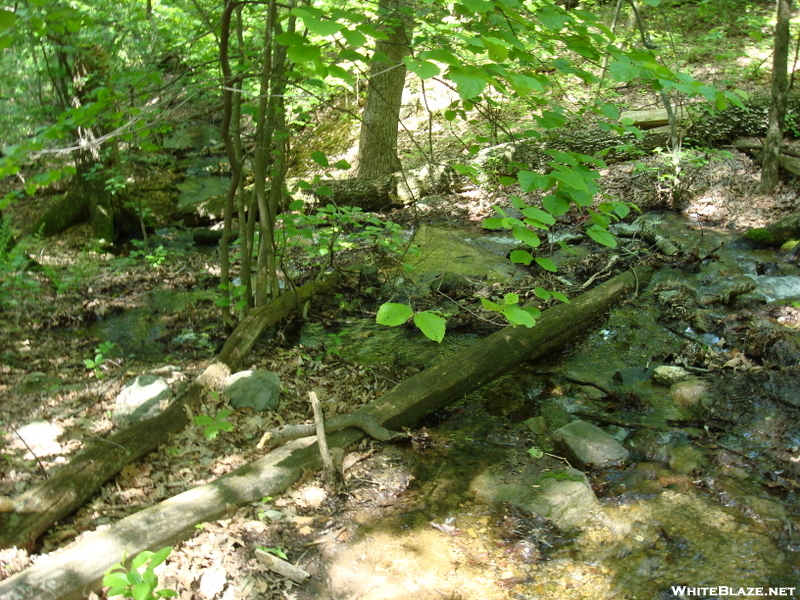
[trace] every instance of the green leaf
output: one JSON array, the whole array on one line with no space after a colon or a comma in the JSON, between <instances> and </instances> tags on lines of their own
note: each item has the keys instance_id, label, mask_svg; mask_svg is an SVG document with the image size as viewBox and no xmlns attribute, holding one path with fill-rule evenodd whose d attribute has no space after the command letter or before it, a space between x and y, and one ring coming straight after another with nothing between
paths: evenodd
<instances>
[{"instance_id":1,"label":"green leaf","mask_svg":"<svg viewBox=\"0 0 800 600\"><path fill-rule=\"evenodd\" d=\"M504 62L508 57L508 43L495 37L483 37L482 41L488 52L490 60L497 62Z\"/></svg>"},{"instance_id":2,"label":"green leaf","mask_svg":"<svg viewBox=\"0 0 800 600\"><path fill-rule=\"evenodd\" d=\"M518 180L523 191L528 192L538 189L543 190L549 187L549 176L534 172L526 171L520 171L518 174Z\"/></svg>"},{"instance_id":3,"label":"green leaf","mask_svg":"<svg viewBox=\"0 0 800 600\"><path fill-rule=\"evenodd\" d=\"M554 297L563 303L570 303L570 302L567 296L562 293L557 291L552 291L554 292L551 292L553 297Z\"/></svg>"},{"instance_id":4,"label":"green leaf","mask_svg":"<svg viewBox=\"0 0 800 600\"><path fill-rule=\"evenodd\" d=\"M548 271L553 272L557 272L558 268L553 261L547 258L541 257L536 257L536 261L539 266Z\"/></svg>"},{"instance_id":5,"label":"green leaf","mask_svg":"<svg viewBox=\"0 0 800 600\"><path fill-rule=\"evenodd\" d=\"M137 569L146 563L152 557L154 553L150 551L141 551L137 556L132 559L131 564L131 569Z\"/></svg>"},{"instance_id":6,"label":"green leaf","mask_svg":"<svg viewBox=\"0 0 800 600\"><path fill-rule=\"evenodd\" d=\"M438 66L431 62L426 60L419 60L409 56L407 56L403 59L408 70L414 73L422 79L428 79L436 76L440 74L440 70Z\"/></svg>"},{"instance_id":7,"label":"green leaf","mask_svg":"<svg viewBox=\"0 0 800 600\"><path fill-rule=\"evenodd\" d=\"M322 152L317 150L312 152L310 156L312 160L320 166L325 168L329 167L329 163L326 154Z\"/></svg>"},{"instance_id":8,"label":"green leaf","mask_svg":"<svg viewBox=\"0 0 800 600\"><path fill-rule=\"evenodd\" d=\"M540 209L533 207L528 207L521 210L521 213L526 217L539 221L548 225L552 225L555 224L556 220L551 214Z\"/></svg>"},{"instance_id":9,"label":"green leaf","mask_svg":"<svg viewBox=\"0 0 800 600\"><path fill-rule=\"evenodd\" d=\"M5 9L0 9L0 30L4 30L12 28L15 24L17 20L17 15L13 12L9 10Z\"/></svg>"},{"instance_id":10,"label":"green leaf","mask_svg":"<svg viewBox=\"0 0 800 600\"><path fill-rule=\"evenodd\" d=\"M526 75L518 74L509 74L507 79L514 90L520 97L525 97L532 91L540 93L544 91L544 86L537 78Z\"/></svg>"},{"instance_id":11,"label":"green leaf","mask_svg":"<svg viewBox=\"0 0 800 600\"><path fill-rule=\"evenodd\" d=\"M129 581L126 573L109 573L103 576L103 586L125 588L129 585Z\"/></svg>"},{"instance_id":12,"label":"green leaf","mask_svg":"<svg viewBox=\"0 0 800 600\"><path fill-rule=\"evenodd\" d=\"M593 225L587 229L587 234L595 241L600 244L614 249L617 245L617 240L615 236L597 225Z\"/></svg>"},{"instance_id":13,"label":"green leaf","mask_svg":"<svg viewBox=\"0 0 800 600\"><path fill-rule=\"evenodd\" d=\"M523 250L515 250L510 253L509 257L512 263L530 265L534 257L528 252Z\"/></svg>"},{"instance_id":14,"label":"green leaf","mask_svg":"<svg viewBox=\"0 0 800 600\"><path fill-rule=\"evenodd\" d=\"M307 16L303 15L303 21L308 30L317 35L325 37L333 35L344 28L344 24L328 19L321 19L311 15Z\"/></svg>"},{"instance_id":15,"label":"green leaf","mask_svg":"<svg viewBox=\"0 0 800 600\"><path fill-rule=\"evenodd\" d=\"M345 39L350 47L357 48L365 46L367 42L366 36L358 30L353 30L345 29L340 31L341 34Z\"/></svg>"},{"instance_id":16,"label":"green leaf","mask_svg":"<svg viewBox=\"0 0 800 600\"><path fill-rule=\"evenodd\" d=\"M500 312L503 310L503 306L489 300L485 298L481 298L481 303L484 309L496 312Z\"/></svg>"},{"instance_id":17,"label":"green leaf","mask_svg":"<svg viewBox=\"0 0 800 600\"><path fill-rule=\"evenodd\" d=\"M541 245L541 240L537 235L525 227L519 226L511 228L515 238L532 247L535 248Z\"/></svg>"},{"instance_id":18,"label":"green leaf","mask_svg":"<svg viewBox=\"0 0 800 600\"><path fill-rule=\"evenodd\" d=\"M506 307L503 311L504 316L513 324L518 325L523 325L527 327L533 327L536 322L535 318L527 311L518 306L515 305Z\"/></svg>"},{"instance_id":19,"label":"green leaf","mask_svg":"<svg viewBox=\"0 0 800 600\"><path fill-rule=\"evenodd\" d=\"M413 311L410 306L398 303L384 303L379 309L376 318L376 323L393 327L401 325L406 322L413 313Z\"/></svg>"},{"instance_id":20,"label":"green leaf","mask_svg":"<svg viewBox=\"0 0 800 600\"><path fill-rule=\"evenodd\" d=\"M302 63L318 61L321 55L319 47L308 45L295 45L293 46L289 46L287 53L288 58L294 62L298 63Z\"/></svg>"},{"instance_id":21,"label":"green leaf","mask_svg":"<svg viewBox=\"0 0 800 600\"><path fill-rule=\"evenodd\" d=\"M485 88L487 81L481 76L459 67L451 67L448 72L448 77L456 84L458 93L462 99L467 100L474 98L480 95Z\"/></svg>"},{"instance_id":22,"label":"green leaf","mask_svg":"<svg viewBox=\"0 0 800 600\"><path fill-rule=\"evenodd\" d=\"M549 300L552 295L552 293L538 286L534 288L534 294L538 297L545 301Z\"/></svg>"},{"instance_id":23,"label":"green leaf","mask_svg":"<svg viewBox=\"0 0 800 600\"><path fill-rule=\"evenodd\" d=\"M501 176L498 180L499 184L505 186L512 185L516 183L518 181L515 178L506 176Z\"/></svg>"},{"instance_id":24,"label":"green leaf","mask_svg":"<svg viewBox=\"0 0 800 600\"><path fill-rule=\"evenodd\" d=\"M337 169L343 170L347 170L351 168L351 164L346 161L347 160L341 159L340 160L335 163L334 163L333 167Z\"/></svg>"},{"instance_id":25,"label":"green leaf","mask_svg":"<svg viewBox=\"0 0 800 600\"><path fill-rule=\"evenodd\" d=\"M426 337L440 344L444 337L446 326L446 320L432 312L428 311L423 311L414 315L414 323L422 332Z\"/></svg>"},{"instance_id":26,"label":"green leaf","mask_svg":"<svg viewBox=\"0 0 800 600\"><path fill-rule=\"evenodd\" d=\"M306 39L303 35L293 32L286 32L275 36L275 41L280 44L286 46L291 46L302 45L306 44Z\"/></svg>"},{"instance_id":27,"label":"green leaf","mask_svg":"<svg viewBox=\"0 0 800 600\"><path fill-rule=\"evenodd\" d=\"M482 224L485 229L499 229L503 228L503 223L504 219L499 217L491 217L484 220Z\"/></svg>"},{"instance_id":28,"label":"green leaf","mask_svg":"<svg viewBox=\"0 0 800 600\"><path fill-rule=\"evenodd\" d=\"M538 459L544 456L544 452L540 449L534 446L535 447L530 448L527 452L533 459Z\"/></svg>"},{"instance_id":29,"label":"green leaf","mask_svg":"<svg viewBox=\"0 0 800 600\"><path fill-rule=\"evenodd\" d=\"M150 600L151 594L153 587L152 585L148 583L143 581L134 586L130 593L131 597L135 600Z\"/></svg>"},{"instance_id":30,"label":"green leaf","mask_svg":"<svg viewBox=\"0 0 800 600\"><path fill-rule=\"evenodd\" d=\"M333 196L333 191L331 185L323 185L316 188L315 193L321 196L328 197Z\"/></svg>"},{"instance_id":31,"label":"green leaf","mask_svg":"<svg viewBox=\"0 0 800 600\"><path fill-rule=\"evenodd\" d=\"M586 181L580 173L568 168L562 167L552 170L551 176L568 186L576 189L580 191L588 191Z\"/></svg>"},{"instance_id":32,"label":"green leaf","mask_svg":"<svg viewBox=\"0 0 800 600\"><path fill-rule=\"evenodd\" d=\"M569 201L559 195L548 195L542 199L542 204L549 213L555 217L563 216L569 209L570 204Z\"/></svg>"},{"instance_id":33,"label":"green leaf","mask_svg":"<svg viewBox=\"0 0 800 600\"><path fill-rule=\"evenodd\" d=\"M519 294L511 292L513 293L508 293L504 294L503 301L505 305L516 305L519 301Z\"/></svg>"},{"instance_id":34,"label":"green leaf","mask_svg":"<svg viewBox=\"0 0 800 600\"><path fill-rule=\"evenodd\" d=\"M214 425L215 423L214 419L213 419L207 415L198 415L194 416L194 420L197 425L201 426L205 426Z\"/></svg>"}]
</instances>

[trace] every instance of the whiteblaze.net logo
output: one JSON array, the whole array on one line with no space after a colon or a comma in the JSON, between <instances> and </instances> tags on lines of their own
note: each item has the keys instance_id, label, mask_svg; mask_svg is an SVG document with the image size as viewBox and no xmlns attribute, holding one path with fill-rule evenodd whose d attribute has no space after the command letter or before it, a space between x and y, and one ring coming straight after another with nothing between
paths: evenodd
<instances>
[{"instance_id":1,"label":"whiteblaze.net logo","mask_svg":"<svg viewBox=\"0 0 800 600\"><path fill-rule=\"evenodd\" d=\"M744 597L751 596L794 597L797 587L731 587L727 586L707 587L671 586L671 593L679 598L683 598L695 596L699 597L716 596L739 596Z\"/></svg>"}]
</instances>

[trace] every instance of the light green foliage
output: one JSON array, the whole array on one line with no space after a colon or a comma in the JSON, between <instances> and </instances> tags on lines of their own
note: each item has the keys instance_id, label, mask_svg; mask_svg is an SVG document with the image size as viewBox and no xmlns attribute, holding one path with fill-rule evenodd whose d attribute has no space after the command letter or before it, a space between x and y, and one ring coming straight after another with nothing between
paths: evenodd
<instances>
[{"instance_id":1,"label":"light green foliage","mask_svg":"<svg viewBox=\"0 0 800 600\"><path fill-rule=\"evenodd\" d=\"M93 371L95 377L99 378L103 377L104 373L103 367L105 364L110 353L116 346L115 342L105 341L97 346L94 354L94 358L87 358L83 360L86 369Z\"/></svg>"},{"instance_id":2,"label":"light green foliage","mask_svg":"<svg viewBox=\"0 0 800 600\"><path fill-rule=\"evenodd\" d=\"M158 578L154 571L160 565L166 561L173 548L165 547L156 552L144 551L132 559L130 568L126 569L124 555L122 561L111 566L106 572L103 578L103 585L109 587L107 594L110 597L121 596L135 600L157 600L158 598L175 597L179 596L175 591L167 589L157 590Z\"/></svg>"},{"instance_id":3,"label":"light green foliage","mask_svg":"<svg viewBox=\"0 0 800 600\"><path fill-rule=\"evenodd\" d=\"M162 245L149 249L145 248L145 243L141 240L133 239L131 243L136 249L130 252L129 257L135 259L141 258L151 269L156 269L163 265L169 256L169 251Z\"/></svg>"},{"instance_id":4,"label":"light green foliage","mask_svg":"<svg viewBox=\"0 0 800 600\"><path fill-rule=\"evenodd\" d=\"M527 450L527 452L531 458L536 459L542 458L544 456L544 452L540 449L539 448L534 446Z\"/></svg>"},{"instance_id":5,"label":"light green foliage","mask_svg":"<svg viewBox=\"0 0 800 600\"><path fill-rule=\"evenodd\" d=\"M407 305L399 303L384 303L379 309L375 319L378 324L395 327L404 324L413 314L413 319L414 323L426 337L438 343L442 341L445 335L446 321L443 317L431 311L422 311L415 313L411 307Z\"/></svg>"},{"instance_id":6,"label":"light green foliage","mask_svg":"<svg viewBox=\"0 0 800 600\"><path fill-rule=\"evenodd\" d=\"M537 307L529 306L524 308L519 305L520 297L515 293L509 293L504 295L503 302L499 303L494 302L485 298L481 298L481 303L485 309L491 311L499 313L505 317L511 325L523 325L527 327L534 326L541 313Z\"/></svg>"},{"instance_id":7,"label":"light green foliage","mask_svg":"<svg viewBox=\"0 0 800 600\"><path fill-rule=\"evenodd\" d=\"M199 426L204 427L204 437L208 440L212 440L216 438L220 431L229 432L233 430L233 424L225 420L233 411L226 409L220 409L214 418L207 415L198 415L194 417L195 423Z\"/></svg>"},{"instance_id":8,"label":"light green foliage","mask_svg":"<svg viewBox=\"0 0 800 600\"><path fill-rule=\"evenodd\" d=\"M245 296L247 286L241 285L223 284L218 286L223 293L220 297L214 300L214 302L217 306L224 307L231 306L232 302L237 311L243 309L247 304L247 299Z\"/></svg>"},{"instance_id":9,"label":"light green foliage","mask_svg":"<svg viewBox=\"0 0 800 600\"><path fill-rule=\"evenodd\" d=\"M309 262L313 259L326 258L331 261L336 254L342 251L375 247L391 253L400 251L406 243L400 233L400 226L395 223L383 220L370 213L366 213L357 207L337 206L330 204L318 208L316 212L305 214L303 201L295 200L289 206L290 212L278 216L277 221L283 225L278 233L281 244L278 255L283 257L295 248L301 247Z\"/></svg>"},{"instance_id":10,"label":"light green foliage","mask_svg":"<svg viewBox=\"0 0 800 600\"><path fill-rule=\"evenodd\" d=\"M284 560L288 560L288 557L285 551L282 547L278 546L279 547L259 547L262 551L270 553Z\"/></svg>"}]
</instances>

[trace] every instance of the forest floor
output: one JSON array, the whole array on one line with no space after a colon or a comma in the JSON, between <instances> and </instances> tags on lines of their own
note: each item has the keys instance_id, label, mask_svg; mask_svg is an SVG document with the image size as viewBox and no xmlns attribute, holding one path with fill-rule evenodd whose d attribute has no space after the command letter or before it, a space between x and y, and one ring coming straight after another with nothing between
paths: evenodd
<instances>
[{"instance_id":1,"label":"forest floor","mask_svg":"<svg viewBox=\"0 0 800 600\"><path fill-rule=\"evenodd\" d=\"M41 246L34 258L58 276L49 279L35 274L6 297L0 343L1 430L0 496L16 496L67 461L90 440L106 436L114 427L110 417L114 399L124 384L140 373L159 373L177 390L203 371L228 334L213 302L217 274L214 255L192 249L167 251L159 260L114 256L94 247L87 227L77 227ZM306 397L313 389L324 402L326 416L352 412L420 369L420 364L358 364L342 359L337 335L352 319L375 314L361 299L358 282L347 282L337 297L316 299L307 318L324 332L325 343L305 346L301 319L277 326L255 346L246 367L271 370L282 378L281 414L236 411L228 417L234 430L207 440L202 427L191 426L155 452L129 466L103 488L87 506L48 531L33 556L14 550L0 551L0 580L25 567L37 558L143 508L225 474L264 454L257 446L263 431L276 425L309 420L311 413ZM369 442L354 450L352 460L365 463L348 475L352 491L345 496L330 496L316 473L310 473L286 495L241 508L228 520L204 524L193 538L177 545L161 575L163 585L177 589L183 599L281 598L293 595L291 582L266 570L251 549L264 547L302 564L307 553L330 536L342 536L371 513L399 503L407 483L380 482L375 493L363 492L364 482L382 480L381 450ZM784 182L772 195L756 195L759 169L747 156L737 154L699 161L683 171L681 187L667 185L658 159L645 159L646 169L629 164L614 165L603 171L602 187L611 197L636 203L643 209L679 212L700 226L739 231L768 224L799 206L800 186L794 181ZM95 323L147 304L150 292L189 293L208 289L209 295L184 302L179 308L151 306L157 352L137 356L112 350L89 369L84 359L95 359L100 341ZM481 220L491 214L492 200L476 189L465 188L458 194L436 198L421 206L385 216L398 222L479 228ZM611 250L595 245L580 266L563 276L585 280L608 261ZM224 405L222 399L209 395L197 413L214 416ZM800 309L785 307L784 324L800 328ZM486 322L461 321L460 329L487 331ZM561 228L578 228L581 218L568 215ZM542 284L532 277L529 286Z\"/></svg>"}]
</instances>

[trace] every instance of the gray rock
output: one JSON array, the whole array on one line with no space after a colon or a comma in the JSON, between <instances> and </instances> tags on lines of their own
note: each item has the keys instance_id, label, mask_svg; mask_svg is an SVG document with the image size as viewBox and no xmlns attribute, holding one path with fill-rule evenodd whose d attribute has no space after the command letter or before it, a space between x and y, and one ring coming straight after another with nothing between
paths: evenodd
<instances>
[{"instance_id":1,"label":"gray rock","mask_svg":"<svg viewBox=\"0 0 800 600\"><path fill-rule=\"evenodd\" d=\"M587 469L590 465L596 467L603 467L617 464L626 460L630 453L616 440L610 435L599 428L587 422L578 420L565 425L553 433L553 439L556 444L565 454L572 464L582 469Z\"/></svg>"},{"instance_id":2,"label":"gray rock","mask_svg":"<svg viewBox=\"0 0 800 600\"><path fill-rule=\"evenodd\" d=\"M230 399L230 404L235 408L251 408L257 412L265 412L274 410L278 407L281 382L276 374L269 371L255 370L257 371L243 371L235 373L226 379L224 391Z\"/></svg>"},{"instance_id":3,"label":"gray rock","mask_svg":"<svg viewBox=\"0 0 800 600\"><path fill-rule=\"evenodd\" d=\"M112 413L112 421L118 426L124 428L137 422L157 416L166 409L172 396L172 392L164 379L153 375L140 375L128 384L120 393L115 400L115 407Z\"/></svg>"},{"instance_id":4,"label":"gray rock","mask_svg":"<svg viewBox=\"0 0 800 600\"><path fill-rule=\"evenodd\" d=\"M550 472L543 474L521 476L519 481L510 484L502 483L494 474L482 473L474 478L470 484L470 489L480 500L492 504L507 502L515 506L550 519L561 529L568 530L580 527L598 511L599 504L584 474L574 469L570 469L563 471Z\"/></svg>"}]
</instances>

